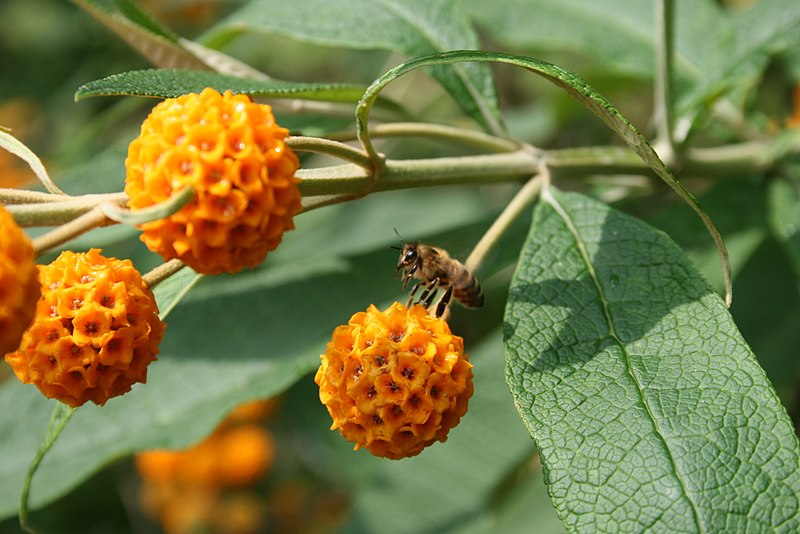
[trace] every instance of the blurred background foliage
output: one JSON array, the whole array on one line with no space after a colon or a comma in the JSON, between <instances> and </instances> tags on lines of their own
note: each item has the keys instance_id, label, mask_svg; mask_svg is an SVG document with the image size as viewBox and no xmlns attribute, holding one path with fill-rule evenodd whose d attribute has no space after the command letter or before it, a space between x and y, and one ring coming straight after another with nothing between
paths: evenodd
<instances>
[{"instance_id":1,"label":"blurred background foliage","mask_svg":"<svg viewBox=\"0 0 800 534\"><path fill-rule=\"evenodd\" d=\"M34 513L34 522L47 532L188 532L193 520L217 532L489 532L562 532L546 493L536 453L516 414L503 379L503 351L499 332L508 284L529 220L518 221L479 274L487 294L487 308L477 313L456 309L450 326L464 338L475 367L476 392L468 414L446 444L437 444L416 458L393 463L356 452L333 431L313 383L313 371L329 331L372 302L383 306L403 296L392 276L395 260L393 227L405 237L433 242L463 259L516 189L510 185L487 187L453 187L386 193L299 216L296 229L262 267L252 272L203 280L172 313L160 360L150 368L150 383L107 405L104 418L93 406L68 441L74 448L54 453L62 466L94 454L80 448L80 432L110 435L108 441L87 439L88 446L114 442L110 424L148 433L148 420L161 421L154 434L116 449L113 465L53 480L54 470L33 481L36 485L78 486ZM73 93L81 84L116 73L150 67L149 63L75 5L61 0L1 0L0 5L0 121L42 158L57 183L70 193L121 191L126 149L154 100L127 97L95 98L73 103ZM687 182L720 229L730 249L735 278L734 318L796 422L800 412L798 361L800 306L799 262L771 222L770 177L732 174L723 180L698 178ZM251 423L270 433L270 460L257 479L192 498L156 507L129 453L151 444L181 449L206 438L232 408L248 400L279 396L273 415ZM580 46L556 33L497 34L495 18L514 15L477 0L463 2L473 16L485 49L503 49L538 57L578 72L650 136L652 68L649 49L623 57L604 49L586 53L606 37L600 29L577 23L587 41ZM281 80L368 83L404 58L392 52L321 47L283 35L245 32L226 42L223 51ZM502 111L512 134L537 146L558 147L616 144L610 131L561 92L520 71L498 66L495 71ZM715 251L700 221L663 184L639 177L585 177L558 184L563 189L580 189L662 228L683 245L711 282L721 285ZM795 51L772 61L745 101L750 125L768 134L800 123ZM247 2L234 0L142 0L141 5L157 19L188 39L203 36ZM468 124L452 101L424 74L416 73L396 81L386 92L418 117L437 122ZM46 424L46 402L10 379L0 389L3 428L20 428L40 437ZM107 255L131 258L142 272L161 262L140 244L134 230L114 227L95 231L76 240L69 248L102 247ZM319 135L354 125L351 110L336 118L291 113L276 102L277 119L295 133ZM459 149L429 141L401 140L381 145L395 157L430 157L463 153ZM32 187L34 176L21 161L0 150L0 187ZM731 141L730 130L711 120L697 135L700 144ZM115 407L127 402L129 414L142 414L142 421L114 421ZM0 523L0 532L18 532L17 519L12 516ZM236 383L252 367L255 378L237 391ZM220 370L232 364L246 369L228 378ZM2 461L27 464L25 456L11 456ZM8 380L11 371L3 363L0 376ZM321 163L304 155L303 166ZM23 438L0 436L7 445Z\"/></svg>"}]
</instances>

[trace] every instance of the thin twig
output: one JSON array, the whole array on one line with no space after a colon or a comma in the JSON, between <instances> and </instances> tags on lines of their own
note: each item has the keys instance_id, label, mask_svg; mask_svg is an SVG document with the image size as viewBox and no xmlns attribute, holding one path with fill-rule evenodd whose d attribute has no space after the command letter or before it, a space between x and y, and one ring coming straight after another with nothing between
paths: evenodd
<instances>
[{"instance_id":1,"label":"thin twig","mask_svg":"<svg viewBox=\"0 0 800 534\"><path fill-rule=\"evenodd\" d=\"M0 203L7 205L54 202L75 198L68 195L56 194L44 192L12 188L0 188Z\"/></svg>"},{"instance_id":2,"label":"thin twig","mask_svg":"<svg viewBox=\"0 0 800 534\"><path fill-rule=\"evenodd\" d=\"M502 236L521 213L536 200L543 185L543 176L540 172L536 177L532 178L520 189L476 245L465 262L467 270L474 273L479 269L487 256L496 245Z\"/></svg>"},{"instance_id":3,"label":"thin twig","mask_svg":"<svg viewBox=\"0 0 800 534\"><path fill-rule=\"evenodd\" d=\"M373 126L370 131L372 137L376 138L387 137L414 137L433 138L482 149L491 152L510 152L520 149L520 144L512 140L487 134L472 130L443 125L427 123L399 122L398 123L380 124ZM357 140L356 131L348 131L329 135L329 137L341 141Z\"/></svg>"},{"instance_id":4,"label":"thin twig","mask_svg":"<svg viewBox=\"0 0 800 534\"><path fill-rule=\"evenodd\" d=\"M33 247L37 257L43 254L48 250L66 242L96 227L105 226L114 223L103 214L102 205L98 205L90 211L55 229L32 240Z\"/></svg>"},{"instance_id":5,"label":"thin twig","mask_svg":"<svg viewBox=\"0 0 800 534\"><path fill-rule=\"evenodd\" d=\"M321 195L305 198L302 199L302 203L303 213L305 213L320 208L345 202L359 198L364 195L358 194L342 194L338 195Z\"/></svg>"},{"instance_id":6,"label":"thin twig","mask_svg":"<svg viewBox=\"0 0 800 534\"><path fill-rule=\"evenodd\" d=\"M66 223L104 203L115 204L123 202L128 197L123 193L114 193L112 194L86 195L75 197L63 197L59 195L49 195L42 197L22 195L17 198L25 198L31 202L7 205L7 210L11 213L18 225L23 227L42 226L55 226Z\"/></svg>"},{"instance_id":7,"label":"thin twig","mask_svg":"<svg viewBox=\"0 0 800 534\"><path fill-rule=\"evenodd\" d=\"M676 162L677 153L675 148L673 108L672 103L672 74L674 2L670 0L660 0L657 4L656 78L654 88L654 98L656 111L655 116L657 133L654 145L662 160L669 166L673 166Z\"/></svg>"},{"instance_id":8,"label":"thin twig","mask_svg":"<svg viewBox=\"0 0 800 534\"><path fill-rule=\"evenodd\" d=\"M185 267L185 263L178 259L172 259L158 266L142 276L143 281L151 290L160 283Z\"/></svg>"},{"instance_id":9,"label":"thin twig","mask_svg":"<svg viewBox=\"0 0 800 534\"><path fill-rule=\"evenodd\" d=\"M311 152L328 155L342 159L368 169L372 167L371 162L365 152L349 145L333 140L321 138L300 136L293 136L286 139L286 143L292 150Z\"/></svg>"}]
</instances>

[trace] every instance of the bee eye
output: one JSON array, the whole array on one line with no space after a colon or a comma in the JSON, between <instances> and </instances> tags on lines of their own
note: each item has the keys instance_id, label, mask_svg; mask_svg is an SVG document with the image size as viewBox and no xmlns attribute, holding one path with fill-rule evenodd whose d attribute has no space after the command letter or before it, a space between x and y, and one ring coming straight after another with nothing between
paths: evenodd
<instances>
[{"instance_id":1,"label":"bee eye","mask_svg":"<svg viewBox=\"0 0 800 534\"><path fill-rule=\"evenodd\" d=\"M406 252L404 260L405 262L409 262L414 260L417 256L417 253L415 249L411 249Z\"/></svg>"}]
</instances>

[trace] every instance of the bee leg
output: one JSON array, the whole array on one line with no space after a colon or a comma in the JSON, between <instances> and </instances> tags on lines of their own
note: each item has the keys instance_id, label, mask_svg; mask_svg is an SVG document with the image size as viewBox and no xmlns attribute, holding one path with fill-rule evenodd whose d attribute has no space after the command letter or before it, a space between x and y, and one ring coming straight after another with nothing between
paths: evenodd
<instances>
[{"instance_id":1,"label":"bee leg","mask_svg":"<svg viewBox=\"0 0 800 534\"><path fill-rule=\"evenodd\" d=\"M407 272L403 274L402 278L403 282L402 288L404 291L407 287L409 282L412 278L413 277L413 273L411 272Z\"/></svg>"},{"instance_id":2,"label":"bee leg","mask_svg":"<svg viewBox=\"0 0 800 534\"><path fill-rule=\"evenodd\" d=\"M421 286L422 282L419 282L413 286L410 292L408 300L406 304L406 308L410 307L413 301L414 296L419 287Z\"/></svg>"},{"instance_id":3,"label":"bee leg","mask_svg":"<svg viewBox=\"0 0 800 534\"><path fill-rule=\"evenodd\" d=\"M449 285L447 289L439 300L436 307L436 317L440 319L444 313L451 300L453 292L453 287Z\"/></svg>"},{"instance_id":4,"label":"bee leg","mask_svg":"<svg viewBox=\"0 0 800 534\"><path fill-rule=\"evenodd\" d=\"M417 303L422 304L426 307L430 306L430 302L435 294L436 289L438 284L438 279L435 279L428 283L428 284L423 292L417 301Z\"/></svg>"}]
</instances>

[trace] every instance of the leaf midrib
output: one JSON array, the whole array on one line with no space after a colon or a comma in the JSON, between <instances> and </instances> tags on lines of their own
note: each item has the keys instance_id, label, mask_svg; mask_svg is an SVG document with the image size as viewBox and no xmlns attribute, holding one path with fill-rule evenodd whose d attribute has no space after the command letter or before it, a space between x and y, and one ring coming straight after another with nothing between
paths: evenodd
<instances>
[{"instance_id":1,"label":"leaf midrib","mask_svg":"<svg viewBox=\"0 0 800 534\"><path fill-rule=\"evenodd\" d=\"M618 345L625 360L626 369L634 383L641 402L645 409L658 437L662 442L676 477L681 486L683 492L691 506L696 524L701 532L706 532L702 522L698 506L688 489L681 472L669 446L667 438L662 432L657 420L643 392L643 387L633 370L630 356L625 345L617 334L605 294L591 262L585 245L578 231L569 214L553 195L548 187L544 187L541 194L541 199L553 208L556 213L562 220L575 241L576 245L589 275L594 284L599 298L601 302L609 330L608 334Z\"/></svg>"}]
</instances>

